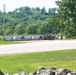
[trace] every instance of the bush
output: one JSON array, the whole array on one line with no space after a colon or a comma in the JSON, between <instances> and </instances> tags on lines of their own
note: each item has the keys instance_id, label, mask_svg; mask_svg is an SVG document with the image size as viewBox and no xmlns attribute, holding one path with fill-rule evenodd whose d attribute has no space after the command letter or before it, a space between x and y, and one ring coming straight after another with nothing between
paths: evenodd
<instances>
[{"instance_id":1,"label":"bush","mask_svg":"<svg viewBox=\"0 0 76 75\"><path fill-rule=\"evenodd\" d=\"M3 39L3 36L0 36L0 41L4 40Z\"/></svg>"}]
</instances>

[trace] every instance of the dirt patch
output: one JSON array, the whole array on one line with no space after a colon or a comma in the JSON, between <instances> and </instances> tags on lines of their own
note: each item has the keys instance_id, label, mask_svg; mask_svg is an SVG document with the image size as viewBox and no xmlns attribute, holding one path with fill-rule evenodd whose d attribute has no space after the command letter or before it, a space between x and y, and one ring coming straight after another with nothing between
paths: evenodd
<instances>
[{"instance_id":1,"label":"dirt patch","mask_svg":"<svg viewBox=\"0 0 76 75\"><path fill-rule=\"evenodd\" d=\"M38 42L42 42L51 41L53 40L26 40L24 41L14 41L17 42L24 42L29 43Z\"/></svg>"}]
</instances>

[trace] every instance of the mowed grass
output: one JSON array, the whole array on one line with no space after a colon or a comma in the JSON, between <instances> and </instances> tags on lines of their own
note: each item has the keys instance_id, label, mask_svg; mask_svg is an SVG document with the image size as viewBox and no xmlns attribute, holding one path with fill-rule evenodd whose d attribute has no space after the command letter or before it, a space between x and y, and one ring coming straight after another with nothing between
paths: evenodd
<instances>
[{"instance_id":1,"label":"mowed grass","mask_svg":"<svg viewBox=\"0 0 76 75\"><path fill-rule=\"evenodd\" d=\"M76 49L72 50L70 50L58 51L44 52L33 53L25 54L18 54L12 55L0 56L0 68L3 72L7 73L11 73L11 74L20 72L24 70L25 71L29 73L39 69L40 66L44 66L46 68L50 68L50 66L52 66L56 68L66 68L70 70L75 70L76 68Z\"/></svg>"},{"instance_id":2,"label":"mowed grass","mask_svg":"<svg viewBox=\"0 0 76 75\"><path fill-rule=\"evenodd\" d=\"M0 41L0 45L4 45L13 44L18 44L25 43L27 42L23 42L15 41Z\"/></svg>"},{"instance_id":3,"label":"mowed grass","mask_svg":"<svg viewBox=\"0 0 76 75\"><path fill-rule=\"evenodd\" d=\"M17 44L26 43L26 42L14 41L5 41L3 40L3 36L0 36L0 45L4 45L13 44Z\"/></svg>"}]
</instances>

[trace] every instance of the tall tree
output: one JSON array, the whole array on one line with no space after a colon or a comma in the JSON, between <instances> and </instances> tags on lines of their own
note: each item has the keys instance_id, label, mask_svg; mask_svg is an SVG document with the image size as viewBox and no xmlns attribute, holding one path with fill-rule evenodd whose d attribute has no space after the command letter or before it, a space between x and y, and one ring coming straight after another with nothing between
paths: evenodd
<instances>
[{"instance_id":1,"label":"tall tree","mask_svg":"<svg viewBox=\"0 0 76 75\"><path fill-rule=\"evenodd\" d=\"M46 13L46 10L44 6L41 10L41 13L44 14Z\"/></svg>"},{"instance_id":2,"label":"tall tree","mask_svg":"<svg viewBox=\"0 0 76 75\"><path fill-rule=\"evenodd\" d=\"M49 15L55 15L57 9L55 8L50 8L48 9Z\"/></svg>"},{"instance_id":3,"label":"tall tree","mask_svg":"<svg viewBox=\"0 0 76 75\"><path fill-rule=\"evenodd\" d=\"M27 34L37 34L37 30L38 26L34 24L31 25L31 24L27 26L26 30Z\"/></svg>"},{"instance_id":4,"label":"tall tree","mask_svg":"<svg viewBox=\"0 0 76 75\"><path fill-rule=\"evenodd\" d=\"M64 30L66 32L64 32L67 37L71 37L76 38L76 20L75 22L76 18L76 0L62 0L60 1L56 1L56 4L59 6L58 13L62 21L62 25L66 26L64 28Z\"/></svg>"}]
</instances>

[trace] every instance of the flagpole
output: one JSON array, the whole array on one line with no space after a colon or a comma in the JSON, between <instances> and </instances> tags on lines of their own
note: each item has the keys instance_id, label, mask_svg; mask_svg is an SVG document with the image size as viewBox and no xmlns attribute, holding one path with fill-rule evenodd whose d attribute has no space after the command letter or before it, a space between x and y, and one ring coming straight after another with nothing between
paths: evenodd
<instances>
[{"instance_id":1,"label":"flagpole","mask_svg":"<svg viewBox=\"0 0 76 75\"><path fill-rule=\"evenodd\" d=\"M3 38L5 41L5 4L3 4Z\"/></svg>"}]
</instances>

